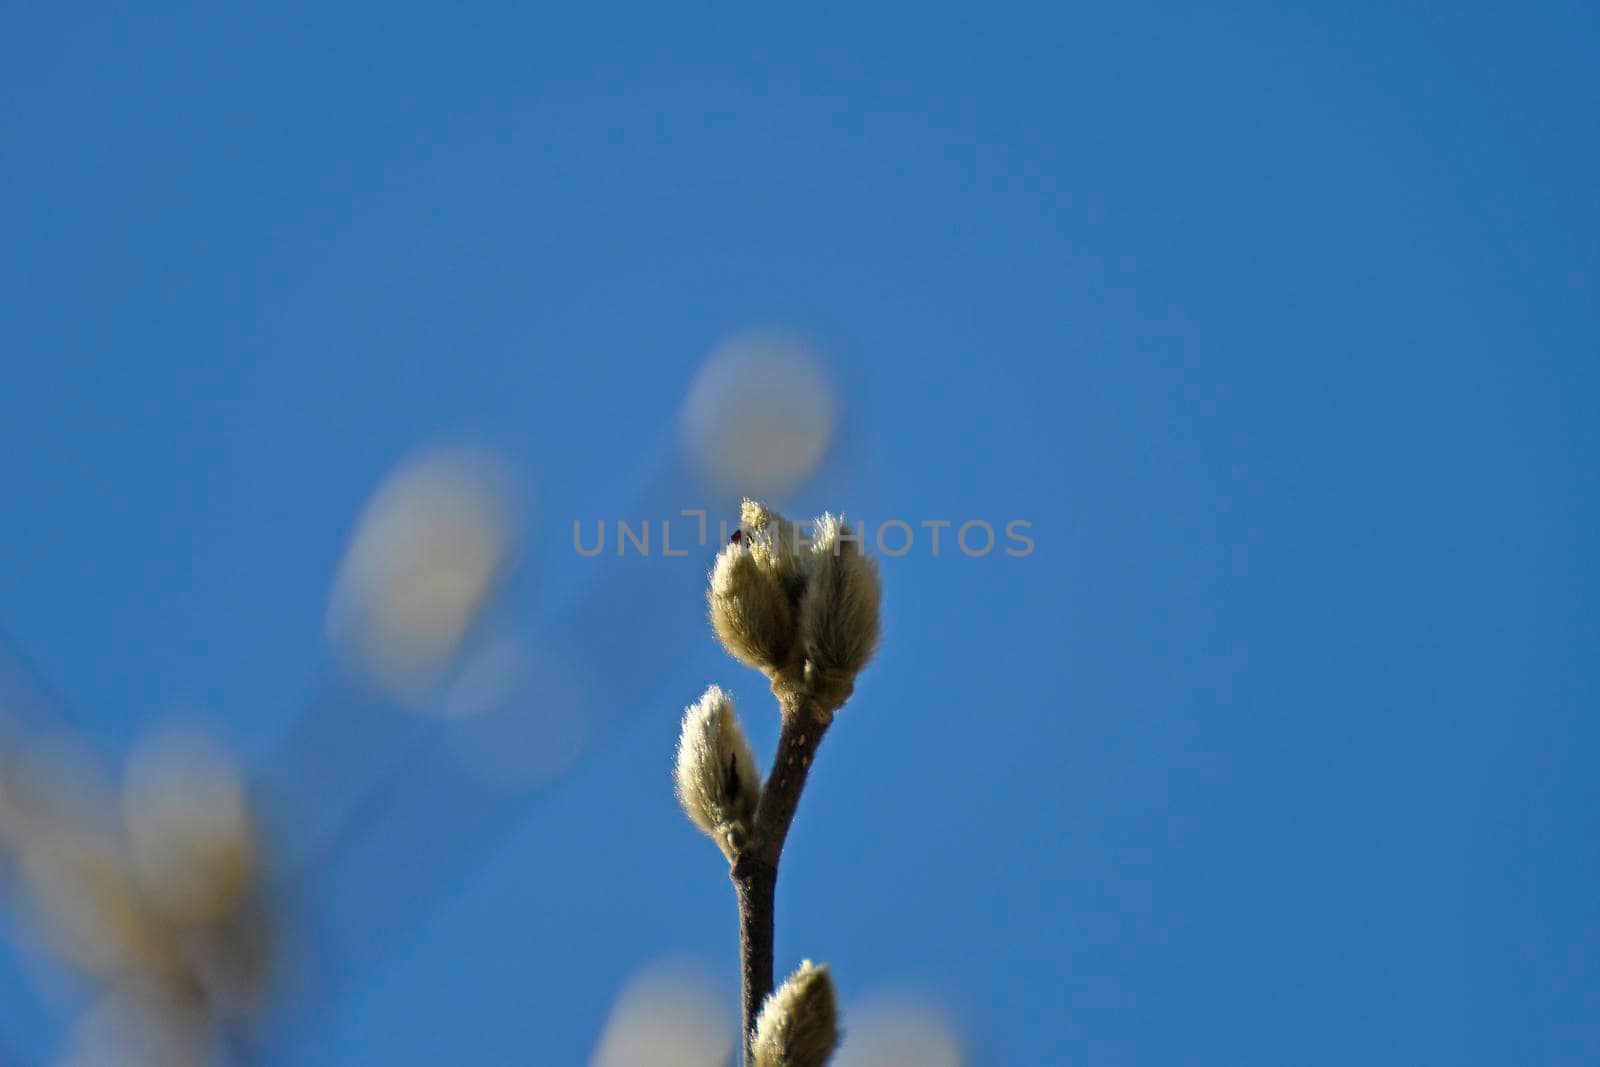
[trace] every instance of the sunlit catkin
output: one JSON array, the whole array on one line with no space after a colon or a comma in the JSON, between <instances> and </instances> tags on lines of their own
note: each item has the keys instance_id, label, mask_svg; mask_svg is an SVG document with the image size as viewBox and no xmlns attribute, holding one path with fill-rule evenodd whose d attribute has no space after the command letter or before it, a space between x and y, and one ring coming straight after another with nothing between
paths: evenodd
<instances>
[{"instance_id":1,"label":"sunlit catkin","mask_svg":"<svg viewBox=\"0 0 1600 1067\"><path fill-rule=\"evenodd\" d=\"M876 648L879 636L880 582L874 562L861 553L859 542L840 518L827 514L818 519L818 538L811 547L809 572L800 606L800 633L805 661L806 682L825 703L836 705L849 695L855 675L867 664Z\"/></svg>"},{"instance_id":2,"label":"sunlit catkin","mask_svg":"<svg viewBox=\"0 0 1600 1067\"><path fill-rule=\"evenodd\" d=\"M835 989L827 968L805 961L765 1003L758 1018L751 1050L754 1067L823 1067L831 1056L839 1040Z\"/></svg>"},{"instance_id":3,"label":"sunlit catkin","mask_svg":"<svg viewBox=\"0 0 1600 1067\"><path fill-rule=\"evenodd\" d=\"M707 596L714 631L728 652L741 662L770 674L782 669L795 643L795 610L787 593L775 575L758 564L749 545L736 541L726 546L719 555L712 574Z\"/></svg>"},{"instance_id":4,"label":"sunlit catkin","mask_svg":"<svg viewBox=\"0 0 1600 1067\"><path fill-rule=\"evenodd\" d=\"M739 724L732 699L718 687L712 685L698 702L686 709L676 759L676 780L678 797L688 817L717 843L731 861L748 836L760 798L761 782L751 749Z\"/></svg>"},{"instance_id":5,"label":"sunlit catkin","mask_svg":"<svg viewBox=\"0 0 1600 1067\"><path fill-rule=\"evenodd\" d=\"M836 516L827 512L810 524L815 536L804 540L800 527L758 502L745 499L741 513L743 537L724 548L713 571L708 595L715 632L732 656L772 677L775 688L793 693L802 691L823 714L831 714L852 694L855 678L872 657L879 639L880 583L875 563L862 552L861 537Z\"/></svg>"},{"instance_id":6,"label":"sunlit catkin","mask_svg":"<svg viewBox=\"0 0 1600 1067\"><path fill-rule=\"evenodd\" d=\"M809 565L809 539L804 536L801 525L790 521L760 502L746 498L741 504L741 524L744 531L748 531L752 556L763 569L775 577L786 592L797 602L805 584Z\"/></svg>"}]
</instances>

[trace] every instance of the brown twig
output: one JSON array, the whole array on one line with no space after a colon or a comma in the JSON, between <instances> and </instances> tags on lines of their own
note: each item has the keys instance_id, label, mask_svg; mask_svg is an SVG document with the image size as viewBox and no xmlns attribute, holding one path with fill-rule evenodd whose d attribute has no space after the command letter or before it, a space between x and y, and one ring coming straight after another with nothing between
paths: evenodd
<instances>
[{"instance_id":1,"label":"brown twig","mask_svg":"<svg viewBox=\"0 0 1600 1067\"><path fill-rule=\"evenodd\" d=\"M786 690L779 695L783 723L773 766L763 789L752 834L729 871L737 892L740 917L743 1045L746 1067L751 1063L751 1045L761 1006L773 990L775 885L781 853L813 760L833 713L805 694Z\"/></svg>"}]
</instances>

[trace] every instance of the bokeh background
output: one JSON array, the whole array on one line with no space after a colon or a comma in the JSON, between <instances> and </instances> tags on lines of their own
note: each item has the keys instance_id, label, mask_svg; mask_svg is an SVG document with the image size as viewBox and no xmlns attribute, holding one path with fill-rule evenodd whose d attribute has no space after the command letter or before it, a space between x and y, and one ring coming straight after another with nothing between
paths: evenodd
<instances>
[{"instance_id":1,"label":"bokeh background","mask_svg":"<svg viewBox=\"0 0 1600 1067\"><path fill-rule=\"evenodd\" d=\"M721 859L677 811L668 777L680 710L712 681L734 692L759 752L777 736L765 686L714 646L699 597L721 522L753 491L795 515L830 509L915 528L911 551L885 560L886 642L824 748L787 851L779 901L779 970L810 956L833 964L844 1000L848 1065L1581 1063L1600 1060L1600 778L1595 775L1597 270L1597 11L1586 4L1130 5L560 11L532 6L15 6L0 45L0 759L7 904L0 953L0 1061L126 1063L166 1038L234 1064L720 1064L732 1039L737 937ZM154 885L177 903L178 956L68 952L58 926L123 946ZM266 940L271 961L218 1032L168 1001L214 1003L214 959ZM255 916L195 956L215 877ZM654 552L616 557L616 521L651 522ZM963 555L950 539L970 519L1001 532L988 556ZM1029 522L1030 555L1006 555L1008 521Z\"/></svg>"}]
</instances>

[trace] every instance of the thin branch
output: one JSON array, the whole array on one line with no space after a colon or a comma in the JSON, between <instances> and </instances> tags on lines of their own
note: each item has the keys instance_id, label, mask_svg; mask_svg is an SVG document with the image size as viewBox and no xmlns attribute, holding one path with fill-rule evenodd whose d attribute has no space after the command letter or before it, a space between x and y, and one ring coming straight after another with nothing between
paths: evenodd
<instances>
[{"instance_id":1,"label":"thin branch","mask_svg":"<svg viewBox=\"0 0 1600 1067\"><path fill-rule=\"evenodd\" d=\"M751 1049L756 1021L765 1000L772 992L774 979L774 922L776 869L747 853L739 859L730 873L734 882L739 908L741 958L741 1006L743 1062L748 1066L751 1062Z\"/></svg>"},{"instance_id":2,"label":"thin branch","mask_svg":"<svg viewBox=\"0 0 1600 1067\"><path fill-rule=\"evenodd\" d=\"M773 962L775 886L782 850L813 760L833 714L810 697L787 690L779 695L783 723L773 766L765 784L749 842L739 854L729 874L736 888L740 914L743 1046L746 1066L751 1063L751 1047L756 1020L774 985Z\"/></svg>"}]
</instances>

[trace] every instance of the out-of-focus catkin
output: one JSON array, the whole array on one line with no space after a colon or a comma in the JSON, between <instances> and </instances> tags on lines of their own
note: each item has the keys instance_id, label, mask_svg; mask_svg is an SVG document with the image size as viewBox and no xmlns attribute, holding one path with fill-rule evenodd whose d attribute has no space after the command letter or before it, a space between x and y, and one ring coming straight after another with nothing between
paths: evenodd
<instances>
[{"instance_id":1,"label":"out-of-focus catkin","mask_svg":"<svg viewBox=\"0 0 1600 1067\"><path fill-rule=\"evenodd\" d=\"M751 1050L754 1067L824 1067L839 1041L835 988L827 968L805 961L765 1003L758 1018Z\"/></svg>"}]
</instances>

